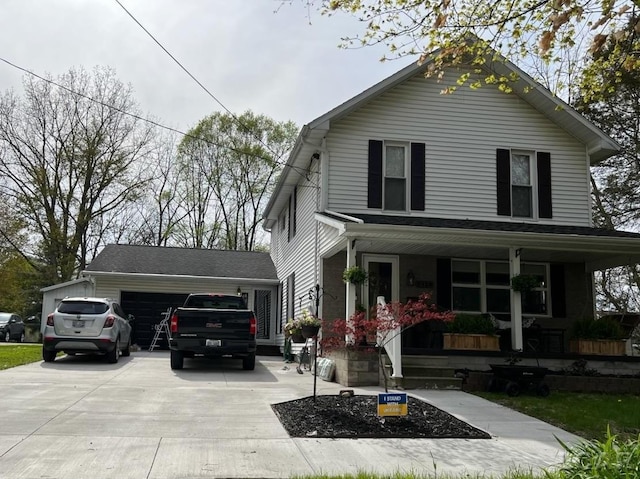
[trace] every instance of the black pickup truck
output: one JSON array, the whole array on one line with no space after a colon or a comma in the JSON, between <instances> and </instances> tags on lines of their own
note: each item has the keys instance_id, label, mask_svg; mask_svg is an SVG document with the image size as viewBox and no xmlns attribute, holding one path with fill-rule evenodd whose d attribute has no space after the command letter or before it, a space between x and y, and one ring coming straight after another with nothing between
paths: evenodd
<instances>
[{"instance_id":1,"label":"black pickup truck","mask_svg":"<svg viewBox=\"0 0 640 479\"><path fill-rule=\"evenodd\" d=\"M183 306L175 309L170 320L170 341L171 369L182 369L185 357L202 356L212 358L227 356L242 359L243 370L253 370L255 366L257 322L254 313L248 309L242 297L230 295L207 293L189 294Z\"/></svg>"}]
</instances>

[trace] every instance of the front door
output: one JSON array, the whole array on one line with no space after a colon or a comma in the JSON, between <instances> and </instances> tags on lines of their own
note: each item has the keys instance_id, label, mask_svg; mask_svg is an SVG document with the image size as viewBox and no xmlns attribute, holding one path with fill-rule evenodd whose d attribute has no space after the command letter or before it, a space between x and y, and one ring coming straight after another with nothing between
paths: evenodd
<instances>
[{"instance_id":1,"label":"front door","mask_svg":"<svg viewBox=\"0 0 640 479\"><path fill-rule=\"evenodd\" d=\"M368 281L362 286L363 304L369 312L376 306L378 297L382 295L387 303L399 301L399 260L397 256L387 255L377 255L363 254L363 267L368 273Z\"/></svg>"}]
</instances>

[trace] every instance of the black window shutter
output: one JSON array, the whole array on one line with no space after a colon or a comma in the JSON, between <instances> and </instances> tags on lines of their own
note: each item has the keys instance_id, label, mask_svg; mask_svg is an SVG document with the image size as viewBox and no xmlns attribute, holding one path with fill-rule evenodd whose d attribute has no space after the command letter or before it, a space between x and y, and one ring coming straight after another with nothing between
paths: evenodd
<instances>
[{"instance_id":1,"label":"black window shutter","mask_svg":"<svg viewBox=\"0 0 640 479\"><path fill-rule=\"evenodd\" d=\"M411 210L421 211L425 210L425 143L411 143Z\"/></svg>"},{"instance_id":2,"label":"black window shutter","mask_svg":"<svg viewBox=\"0 0 640 479\"><path fill-rule=\"evenodd\" d=\"M437 258L436 289L437 294L436 301L438 307L445 310L451 310L452 306L451 275L451 260L448 258Z\"/></svg>"},{"instance_id":3,"label":"black window shutter","mask_svg":"<svg viewBox=\"0 0 640 479\"><path fill-rule=\"evenodd\" d=\"M564 265L560 264L550 264L550 289L552 305L552 316L555 318L566 318L566 295L565 276Z\"/></svg>"},{"instance_id":4,"label":"black window shutter","mask_svg":"<svg viewBox=\"0 0 640 479\"><path fill-rule=\"evenodd\" d=\"M511 184L510 151L506 149L497 149L496 160L496 169L497 175L496 179L497 183L497 214L503 216L511 216Z\"/></svg>"},{"instance_id":5,"label":"black window shutter","mask_svg":"<svg viewBox=\"0 0 640 479\"><path fill-rule=\"evenodd\" d=\"M383 142L378 140L369 140L368 161L368 208L382 208L382 188L383 174L382 170L383 148Z\"/></svg>"},{"instance_id":6,"label":"black window shutter","mask_svg":"<svg viewBox=\"0 0 640 479\"><path fill-rule=\"evenodd\" d=\"M538 152L537 157L538 194L538 214L540 218L552 218L552 201L551 178L551 162L550 153L546 152Z\"/></svg>"}]
</instances>

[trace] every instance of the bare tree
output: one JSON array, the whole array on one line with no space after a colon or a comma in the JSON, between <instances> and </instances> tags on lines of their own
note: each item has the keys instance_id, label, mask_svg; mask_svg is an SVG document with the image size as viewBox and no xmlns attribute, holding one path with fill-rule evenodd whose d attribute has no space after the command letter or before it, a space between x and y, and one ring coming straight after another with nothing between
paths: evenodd
<instances>
[{"instance_id":1,"label":"bare tree","mask_svg":"<svg viewBox=\"0 0 640 479\"><path fill-rule=\"evenodd\" d=\"M0 173L6 180L2 186L5 193L13 199L38 248L33 250L41 257L41 263L34 265L48 275L52 283L72 279L77 272L85 267L96 244L100 243L101 227L95 228L106 215L137 199L146 179L140 174L146 169L139 164L147 153L154 130L140 118L129 86L122 85L110 68L96 68L91 74L81 69L73 69L57 78L42 79L26 76L24 80L24 98L19 98L10 91L0 97L0 147L3 153L0 159Z\"/></svg>"},{"instance_id":2,"label":"bare tree","mask_svg":"<svg viewBox=\"0 0 640 479\"><path fill-rule=\"evenodd\" d=\"M182 141L179 148L181 170L185 179L190 182L188 189L191 193L191 212L193 237L207 232L209 240L206 246L203 242L195 247L213 247L238 250L254 250L261 243L259 235L260 215L275 182L275 178L280 171L281 160L292 147L297 130L292 122L277 122L265 116L248 111L237 117L230 114L215 113L199 122Z\"/></svg>"}]
</instances>

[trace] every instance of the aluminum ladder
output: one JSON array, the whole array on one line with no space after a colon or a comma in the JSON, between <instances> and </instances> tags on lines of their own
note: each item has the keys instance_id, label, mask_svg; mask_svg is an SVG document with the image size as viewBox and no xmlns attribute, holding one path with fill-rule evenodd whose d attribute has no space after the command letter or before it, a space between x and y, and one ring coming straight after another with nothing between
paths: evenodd
<instances>
[{"instance_id":1,"label":"aluminum ladder","mask_svg":"<svg viewBox=\"0 0 640 479\"><path fill-rule=\"evenodd\" d=\"M163 317L160 323L155 325L155 333L149 349L151 353L157 345L161 335L165 333L168 342L171 336L169 326L169 322L171 315L172 308L171 310L170 306L165 312L161 313Z\"/></svg>"}]
</instances>

